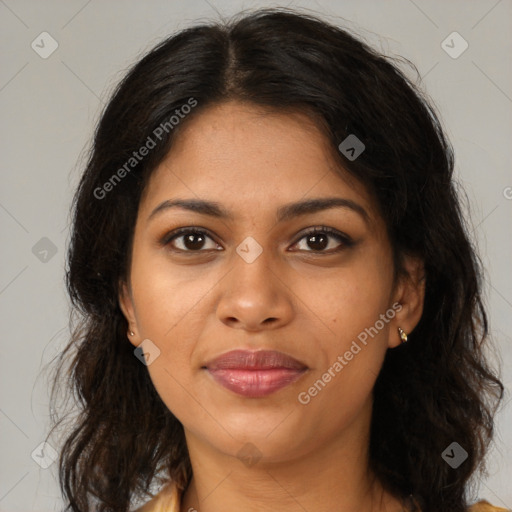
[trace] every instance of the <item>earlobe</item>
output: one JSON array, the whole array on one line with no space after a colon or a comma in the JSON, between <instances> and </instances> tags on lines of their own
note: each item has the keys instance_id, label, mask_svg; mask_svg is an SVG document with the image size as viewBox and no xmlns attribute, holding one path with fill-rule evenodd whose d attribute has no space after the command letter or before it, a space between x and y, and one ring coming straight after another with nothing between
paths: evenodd
<instances>
[{"instance_id":1,"label":"earlobe","mask_svg":"<svg viewBox=\"0 0 512 512\"><path fill-rule=\"evenodd\" d=\"M136 320L134 310L132 295L126 282L122 281L121 280L119 288L119 297L118 299L120 308L124 315L128 324L127 336L132 344L136 345L137 334L136 325Z\"/></svg>"},{"instance_id":2,"label":"earlobe","mask_svg":"<svg viewBox=\"0 0 512 512\"><path fill-rule=\"evenodd\" d=\"M395 297L395 301L399 303L402 307L395 317L394 322L395 328L391 330L389 346L394 347L399 345L404 341L404 337L400 331L404 332L406 336L410 334L419 322L423 313L425 289L425 282L426 284L424 265L423 261L419 258L407 256L404 262L404 271L400 279Z\"/></svg>"}]
</instances>

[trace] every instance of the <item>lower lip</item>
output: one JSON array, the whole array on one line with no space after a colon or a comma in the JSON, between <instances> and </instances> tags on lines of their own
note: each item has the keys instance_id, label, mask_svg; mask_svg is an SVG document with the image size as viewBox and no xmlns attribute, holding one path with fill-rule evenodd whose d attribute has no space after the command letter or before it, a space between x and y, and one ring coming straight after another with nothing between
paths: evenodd
<instances>
[{"instance_id":1,"label":"lower lip","mask_svg":"<svg viewBox=\"0 0 512 512\"><path fill-rule=\"evenodd\" d=\"M278 368L279 369L259 370L229 369L208 369L209 372L218 383L228 389L240 395L247 397L263 397L271 394L281 389L294 382L302 376L305 370L301 370Z\"/></svg>"}]
</instances>

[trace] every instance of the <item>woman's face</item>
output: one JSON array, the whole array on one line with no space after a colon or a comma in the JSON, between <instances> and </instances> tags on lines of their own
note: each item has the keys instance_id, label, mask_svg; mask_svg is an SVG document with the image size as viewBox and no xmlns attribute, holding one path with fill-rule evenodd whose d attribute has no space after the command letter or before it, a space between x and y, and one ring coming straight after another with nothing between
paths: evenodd
<instances>
[{"instance_id":1,"label":"woman's face","mask_svg":"<svg viewBox=\"0 0 512 512\"><path fill-rule=\"evenodd\" d=\"M150 375L159 396L184 426L188 444L229 455L274 462L288 460L345 443L348 439L366 435L371 412L371 392L387 349L399 345L398 326L409 332L422 314L401 284L393 287L392 252L382 220L365 188L335 168L324 138L306 116L263 112L252 106L230 102L210 108L184 126L171 151L152 176L140 204L134 236L129 285L120 296L120 304L134 334L129 340L138 347L143 341ZM259 359L253 351L279 351ZM197 206L169 206L179 199ZM320 205L329 198L338 201L334 207ZM189 232L171 236L178 228L189 228ZM249 352L221 357L235 349ZM193 234L196 227L206 233ZM307 235L315 227L320 232Z\"/></svg>"}]
</instances>

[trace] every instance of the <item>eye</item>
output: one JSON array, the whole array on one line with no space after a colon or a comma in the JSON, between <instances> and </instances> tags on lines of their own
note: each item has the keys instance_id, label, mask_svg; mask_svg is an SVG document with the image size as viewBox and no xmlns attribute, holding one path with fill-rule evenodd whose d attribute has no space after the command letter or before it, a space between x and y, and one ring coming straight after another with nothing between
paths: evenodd
<instances>
[{"instance_id":1,"label":"eye","mask_svg":"<svg viewBox=\"0 0 512 512\"><path fill-rule=\"evenodd\" d=\"M346 235L329 227L321 226L308 230L294 245L298 244L303 240L305 240L304 246L311 248L312 250L301 248L298 249L307 251L305 252L322 253L326 253L330 254L338 252L353 245L353 241ZM332 239L338 242L338 247L334 242L334 249L333 246ZM330 250L325 250L327 248Z\"/></svg>"},{"instance_id":2,"label":"eye","mask_svg":"<svg viewBox=\"0 0 512 512\"><path fill-rule=\"evenodd\" d=\"M203 250L219 250L218 245L209 234L207 231L201 228L191 227L187 227L185 228L181 228L167 235L162 239L161 244L164 246L170 245L178 251L185 252L200 252ZM207 240L210 240L210 247L206 246L208 245Z\"/></svg>"},{"instance_id":3,"label":"eye","mask_svg":"<svg viewBox=\"0 0 512 512\"><path fill-rule=\"evenodd\" d=\"M332 228L322 226L309 229L292 247L299 245L304 240L303 246L298 249L307 252L332 254L340 251L347 247L351 247L354 243L348 236ZM209 232L200 227L185 227L176 230L166 235L159 243L163 246L170 246L178 252L191 253L203 252L207 250L223 250L213 239ZM211 243L208 248L208 241Z\"/></svg>"}]
</instances>

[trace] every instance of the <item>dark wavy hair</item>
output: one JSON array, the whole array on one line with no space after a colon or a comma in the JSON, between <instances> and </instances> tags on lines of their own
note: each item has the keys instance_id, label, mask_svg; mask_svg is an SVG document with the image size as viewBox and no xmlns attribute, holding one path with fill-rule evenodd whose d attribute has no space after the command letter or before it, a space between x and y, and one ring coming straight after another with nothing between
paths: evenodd
<instances>
[{"instance_id":1,"label":"dark wavy hair","mask_svg":"<svg viewBox=\"0 0 512 512\"><path fill-rule=\"evenodd\" d=\"M493 418L503 394L503 386L487 359L483 344L488 338L488 322L482 298L482 267L473 245L453 177L454 155L430 100L399 66L405 62L420 75L408 60L383 56L356 36L313 15L282 9L265 9L241 14L227 21L197 24L167 38L139 60L117 86L99 121L87 163L73 201L73 221L65 278L72 305L70 342L58 358L60 367L52 387L53 404L63 368L68 363L65 386L72 391L78 410L60 450L59 476L68 511L83 512L94 510L127 511L135 499L143 499L161 475L185 489L192 473L182 425L157 395L145 366L140 363L126 337L128 326L118 303L120 283L128 278L133 233L140 199L149 176L172 148L173 139L182 126L210 106L233 99L280 112L305 112L323 129L341 165L372 193L385 222L393 249L396 273L402 272L403 255L416 255L424 262L426 283L423 315L406 344L388 351L375 385L370 442L370 467L387 490L398 497L413 494L424 512L465 511L474 475L485 471L484 456L493 435ZM167 121L167 128L154 148L115 183L112 178L142 145ZM350 134L355 134L367 147L356 160L350 161L336 148ZM468 459L454 470L440 456L454 440L468 452ZM197 106L172 130L168 120L193 98ZM52 410L53 430L65 420Z\"/></svg>"}]
</instances>

